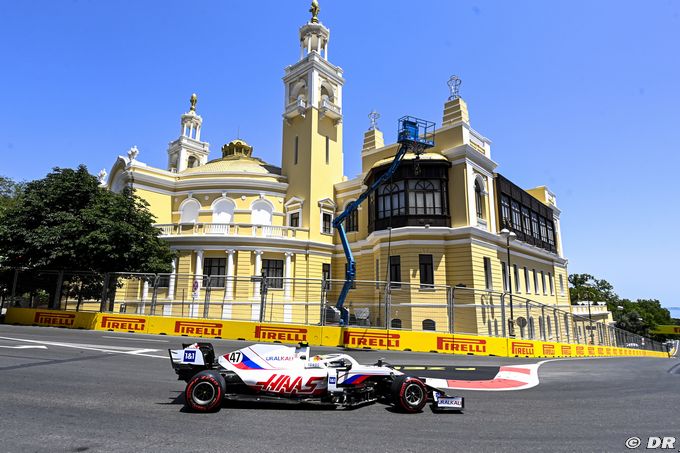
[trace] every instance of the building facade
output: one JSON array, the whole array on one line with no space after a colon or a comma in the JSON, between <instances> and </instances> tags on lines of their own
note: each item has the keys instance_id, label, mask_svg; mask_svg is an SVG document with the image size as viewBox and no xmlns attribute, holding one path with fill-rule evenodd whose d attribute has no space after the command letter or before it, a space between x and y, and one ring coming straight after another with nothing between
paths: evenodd
<instances>
[{"instance_id":1,"label":"building facade","mask_svg":"<svg viewBox=\"0 0 680 453\"><path fill-rule=\"evenodd\" d=\"M154 168L139 161L136 148L116 160L106 184L114 192L131 185L146 200L157 220L161 236L179 253L170 276L163 281L158 303L166 313L175 313L178 300L202 301L207 280L221 303L200 314L197 307L189 314L236 319L257 319L262 283L250 278L263 273L272 278L268 289L283 305L274 320L286 322L315 322L319 317L308 312L309 301L328 296L330 306L341 285L336 283L320 288L315 282L325 279L344 280L345 258L331 220L386 170L398 150L398 143L386 143L374 114L360 151L362 170L361 174L348 180L343 174L343 70L328 59L330 31L314 15L299 30L300 60L285 68L281 166L271 165L254 156L253 148L239 138L223 146L219 157L210 160L209 144L201 140L202 117L197 113L197 96L192 96L189 111L180 117L180 136L169 144L167 168ZM524 190L497 172L490 140L472 128L466 102L455 91L444 104L441 126L435 130L435 146L422 156L406 155L396 174L363 204L344 224L357 262L357 282L348 299L348 305L362 325L499 335L505 328L497 309L500 293L512 291L518 311L524 299L543 304L543 309L512 314L523 337L529 328L553 339L570 335L570 325L555 309L570 311L566 260L562 247L559 215L555 195L545 186ZM446 306L450 296L459 301L455 313L447 313ZM515 233L517 239L509 243L500 233L503 228ZM392 307L390 313L379 308L388 292ZM216 279L195 278L211 274Z\"/></svg>"}]
</instances>

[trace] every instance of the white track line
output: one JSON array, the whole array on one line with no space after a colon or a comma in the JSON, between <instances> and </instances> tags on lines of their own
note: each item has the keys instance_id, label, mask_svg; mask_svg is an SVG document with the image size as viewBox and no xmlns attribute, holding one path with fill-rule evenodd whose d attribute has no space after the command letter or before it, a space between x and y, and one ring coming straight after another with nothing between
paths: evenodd
<instances>
[{"instance_id":1,"label":"white track line","mask_svg":"<svg viewBox=\"0 0 680 453\"><path fill-rule=\"evenodd\" d=\"M131 338L120 336L101 336L101 338L117 339L122 340L138 341L155 342L169 343L169 341L167 340L150 339L142 338Z\"/></svg>"},{"instance_id":2,"label":"white track line","mask_svg":"<svg viewBox=\"0 0 680 453\"><path fill-rule=\"evenodd\" d=\"M63 347L105 352L115 354L121 354L139 356L168 359L168 355L156 355L144 353L143 351L158 351L156 350L144 350L146 349L138 350L126 351L107 349L110 346L102 345L85 345L45 341L32 340L8 337L0 337L0 339L33 343Z\"/></svg>"},{"instance_id":3,"label":"white track line","mask_svg":"<svg viewBox=\"0 0 680 453\"><path fill-rule=\"evenodd\" d=\"M47 349L47 346L43 345L20 345L14 346L0 345L0 348L15 349Z\"/></svg>"}]
</instances>

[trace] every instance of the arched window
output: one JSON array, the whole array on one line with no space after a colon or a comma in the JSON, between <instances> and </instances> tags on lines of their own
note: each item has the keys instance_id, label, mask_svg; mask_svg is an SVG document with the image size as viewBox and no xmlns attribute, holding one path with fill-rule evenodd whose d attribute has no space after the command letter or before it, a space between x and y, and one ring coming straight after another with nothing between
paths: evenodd
<instances>
[{"instance_id":1,"label":"arched window","mask_svg":"<svg viewBox=\"0 0 680 453\"><path fill-rule=\"evenodd\" d=\"M401 319L397 318L393 319L392 319L390 324L391 326L391 328L397 329L401 329L402 327L402 323Z\"/></svg>"},{"instance_id":2,"label":"arched window","mask_svg":"<svg viewBox=\"0 0 680 453\"><path fill-rule=\"evenodd\" d=\"M198 220L198 216L200 208L200 203L196 199L190 198L183 202L180 208L180 223L194 223Z\"/></svg>"},{"instance_id":3,"label":"arched window","mask_svg":"<svg viewBox=\"0 0 680 453\"><path fill-rule=\"evenodd\" d=\"M418 180L409 182L409 215L442 215L440 188L440 180Z\"/></svg>"},{"instance_id":4,"label":"arched window","mask_svg":"<svg viewBox=\"0 0 680 453\"><path fill-rule=\"evenodd\" d=\"M251 223L254 225L272 225L272 218L273 208L271 204L264 200L258 200L252 204L251 209L252 212L251 217Z\"/></svg>"},{"instance_id":5,"label":"arched window","mask_svg":"<svg viewBox=\"0 0 680 453\"><path fill-rule=\"evenodd\" d=\"M428 319L426 319L422 321L422 330L425 331L435 331L436 329L436 324L434 320Z\"/></svg>"},{"instance_id":6,"label":"arched window","mask_svg":"<svg viewBox=\"0 0 680 453\"><path fill-rule=\"evenodd\" d=\"M481 186L480 181L476 179L474 184L475 192L475 196L476 212L477 218L484 219L484 205L483 190Z\"/></svg>"},{"instance_id":7,"label":"arched window","mask_svg":"<svg viewBox=\"0 0 680 453\"><path fill-rule=\"evenodd\" d=\"M378 218L381 219L393 216L406 214L405 200L404 181L397 181L399 182L387 184L380 188L378 196Z\"/></svg>"},{"instance_id":8,"label":"arched window","mask_svg":"<svg viewBox=\"0 0 680 453\"><path fill-rule=\"evenodd\" d=\"M224 198L217 200L212 206L213 211L212 222L214 223L225 224L232 223L235 206L234 201Z\"/></svg>"},{"instance_id":9,"label":"arched window","mask_svg":"<svg viewBox=\"0 0 680 453\"><path fill-rule=\"evenodd\" d=\"M187 165L189 169L190 168L193 168L197 166L198 166L198 159L194 156L189 156Z\"/></svg>"},{"instance_id":10,"label":"arched window","mask_svg":"<svg viewBox=\"0 0 680 453\"><path fill-rule=\"evenodd\" d=\"M356 208L346 219L344 224L346 232L358 232L358 211ZM349 204L349 201L345 206L346 209Z\"/></svg>"},{"instance_id":11,"label":"arched window","mask_svg":"<svg viewBox=\"0 0 680 453\"><path fill-rule=\"evenodd\" d=\"M320 94L321 99L328 99L328 101L333 102L334 102L334 94L332 86L331 86L326 82L321 83Z\"/></svg>"}]
</instances>

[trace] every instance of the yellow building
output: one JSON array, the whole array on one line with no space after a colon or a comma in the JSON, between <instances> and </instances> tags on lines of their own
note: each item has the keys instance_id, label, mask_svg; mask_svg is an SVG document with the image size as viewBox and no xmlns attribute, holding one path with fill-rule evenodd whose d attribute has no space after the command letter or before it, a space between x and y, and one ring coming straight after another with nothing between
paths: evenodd
<instances>
[{"instance_id":1,"label":"yellow building","mask_svg":"<svg viewBox=\"0 0 680 453\"><path fill-rule=\"evenodd\" d=\"M323 279L344 280L345 258L331 220L389 167L399 143L385 143L374 113L360 153L363 173L351 179L343 176L343 71L328 60L329 29L319 22L315 12L311 20L299 29L300 59L285 69L281 168L261 161L246 142L237 138L222 147L220 155L209 161L209 144L201 140L202 119L196 111L197 98L193 94L189 111L181 116L181 136L169 144L167 168L153 168L139 161L137 148L116 159L107 184L115 192L130 184L149 203L163 237L178 254L172 274L154 283L155 306L167 313L204 316L232 319L258 319L261 315L262 282L252 277L265 273L270 278L265 298L272 303L265 318L282 322L320 322L321 317L330 316L341 282L321 283ZM389 184L384 184L345 224L357 264L357 283L347 299L353 322L359 325L500 335L516 327L518 336L568 341L577 331L570 325L567 262L563 254L556 196L545 186L524 190L496 172L498 164L492 158L491 141L472 128L467 105L458 94L459 80L451 78L451 95L443 106L442 122L435 134L436 145L421 156L407 155ZM133 289L149 299L149 284ZM518 238L511 241L499 233L504 227Z\"/></svg>"}]
</instances>

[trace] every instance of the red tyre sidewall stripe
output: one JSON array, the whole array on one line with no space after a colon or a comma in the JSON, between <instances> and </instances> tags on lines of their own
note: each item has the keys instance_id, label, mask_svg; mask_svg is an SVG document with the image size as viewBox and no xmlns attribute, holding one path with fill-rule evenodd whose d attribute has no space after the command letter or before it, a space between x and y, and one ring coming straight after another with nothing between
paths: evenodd
<instances>
[{"instance_id":1,"label":"red tyre sidewall stripe","mask_svg":"<svg viewBox=\"0 0 680 453\"><path fill-rule=\"evenodd\" d=\"M185 392L185 399L187 403L194 410L202 412L207 412L212 410L221 403L223 397L221 384L212 376L204 375L194 379L192 379L188 385ZM216 396L213 402L205 406L198 405L194 403L190 396L194 387L199 383L204 381L207 381L214 385L216 389Z\"/></svg>"}]
</instances>

